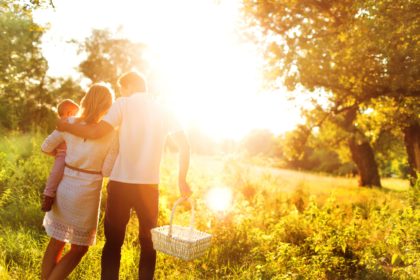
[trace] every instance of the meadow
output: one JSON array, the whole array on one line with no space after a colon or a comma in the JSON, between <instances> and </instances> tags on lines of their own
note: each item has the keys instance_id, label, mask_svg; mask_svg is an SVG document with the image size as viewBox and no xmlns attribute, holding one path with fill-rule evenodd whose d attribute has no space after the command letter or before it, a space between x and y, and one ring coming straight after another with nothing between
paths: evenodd
<instances>
[{"instance_id":1,"label":"meadow","mask_svg":"<svg viewBox=\"0 0 420 280\"><path fill-rule=\"evenodd\" d=\"M204 257L188 262L158 253L156 279L399 279L420 279L420 225L419 186L410 189L408 182L397 179L383 179L383 189L359 188L354 178L340 178L260 166L237 156L223 156L205 157L193 155L189 176L196 203L196 228L213 234L212 247ZM42 227L43 213L40 209L40 196L53 159L40 153L41 134L30 134L10 133L0 139L0 279L39 279L40 264L48 239ZM159 225L168 224L172 205L178 197L176 159L172 154L166 152L161 171ZM103 216L107 189L103 187L98 240L68 279L98 279L100 272L100 256L104 241L103 230ZM122 279L136 279L139 254L137 231L138 225L134 212L129 224L123 249L120 274ZM214 212L206 206L206 194L212 187L228 187L233 193L233 202L230 208L222 212ZM187 205L182 205L175 216L177 224L188 224L190 211Z\"/></svg>"}]
</instances>

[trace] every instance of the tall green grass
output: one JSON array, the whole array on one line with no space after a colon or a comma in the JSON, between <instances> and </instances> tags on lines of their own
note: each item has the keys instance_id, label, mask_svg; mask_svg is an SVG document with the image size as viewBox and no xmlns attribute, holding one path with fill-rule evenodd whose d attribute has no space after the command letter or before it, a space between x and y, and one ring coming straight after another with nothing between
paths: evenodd
<instances>
[{"instance_id":1,"label":"tall green grass","mask_svg":"<svg viewBox=\"0 0 420 280\"><path fill-rule=\"evenodd\" d=\"M356 180L349 178L337 178L286 170L280 170L255 166L233 158L219 157L200 157L194 156L189 177L197 204L196 227L213 234L212 247L204 257L190 262L186 262L158 253L156 279L415 279L419 279L420 234L419 186L409 189L407 182L394 179L384 180L384 189L368 189L356 187ZM48 239L42 227L43 214L40 210L40 196L53 159L42 154L39 148L43 135L28 135L14 134L0 138L0 279L39 279L40 264ZM168 153L163 160L161 172L159 224L167 224L173 202L178 198L176 158ZM69 279L98 279L100 274L100 254L104 242L103 229L103 217L106 195L104 186L97 245L93 246ZM123 248L120 279L136 279L139 253L137 220L133 217L129 224ZM234 198L232 207L224 213L215 213L208 209L205 203L205 197L208 189L225 185L233 191ZM176 216L176 223L188 225L189 217L188 205L183 205Z\"/></svg>"}]
</instances>

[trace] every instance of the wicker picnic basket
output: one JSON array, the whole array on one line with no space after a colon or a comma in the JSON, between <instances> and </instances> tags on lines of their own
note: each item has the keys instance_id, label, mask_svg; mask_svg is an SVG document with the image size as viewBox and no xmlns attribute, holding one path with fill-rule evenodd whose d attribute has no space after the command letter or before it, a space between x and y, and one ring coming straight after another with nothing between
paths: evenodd
<instances>
[{"instance_id":1,"label":"wicker picnic basket","mask_svg":"<svg viewBox=\"0 0 420 280\"><path fill-rule=\"evenodd\" d=\"M187 261L197 258L205 254L206 250L210 247L211 239L211 235L207 233L199 231L194 228L194 205L192 201L184 198L180 198L175 203L173 207L170 219L170 225L167 225L155 228L151 230L153 245L154 249ZM186 227L172 224L175 210L179 203L180 203L186 200L190 201L192 214L191 212L190 226Z\"/></svg>"}]
</instances>

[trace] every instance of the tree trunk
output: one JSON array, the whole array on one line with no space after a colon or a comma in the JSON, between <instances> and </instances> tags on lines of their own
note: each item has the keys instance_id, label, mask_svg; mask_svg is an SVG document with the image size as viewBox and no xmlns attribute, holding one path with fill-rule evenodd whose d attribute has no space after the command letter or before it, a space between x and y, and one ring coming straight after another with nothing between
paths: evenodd
<instances>
[{"instance_id":1,"label":"tree trunk","mask_svg":"<svg viewBox=\"0 0 420 280\"><path fill-rule=\"evenodd\" d=\"M354 137L349 138L349 146L352 158L356 165L358 170L359 176L359 186L372 186L381 187L381 184L377 165L375 159L373 150L369 142L363 140L360 144Z\"/></svg>"},{"instance_id":2,"label":"tree trunk","mask_svg":"<svg viewBox=\"0 0 420 280\"><path fill-rule=\"evenodd\" d=\"M416 123L416 124L411 125L404 130L404 140L407 153L408 157L409 169L410 180L410 184L412 187L416 183L417 177L417 172L420 172L420 125Z\"/></svg>"}]
</instances>

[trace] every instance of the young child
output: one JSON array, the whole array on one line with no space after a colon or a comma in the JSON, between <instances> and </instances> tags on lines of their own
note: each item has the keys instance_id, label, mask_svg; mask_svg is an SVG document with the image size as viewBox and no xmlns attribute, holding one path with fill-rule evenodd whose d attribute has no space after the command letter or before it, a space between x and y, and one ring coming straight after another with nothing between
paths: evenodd
<instances>
[{"instance_id":1,"label":"young child","mask_svg":"<svg viewBox=\"0 0 420 280\"><path fill-rule=\"evenodd\" d=\"M46 212L50 211L55 197L58 186L63 176L65 166L66 146L65 142L60 144L52 155L56 157L44 190L43 195L42 208L41 206L42 211ZM79 112L79 107L76 103L69 99L66 99L58 104L57 111L58 114L61 119L70 117L75 115Z\"/></svg>"}]
</instances>

